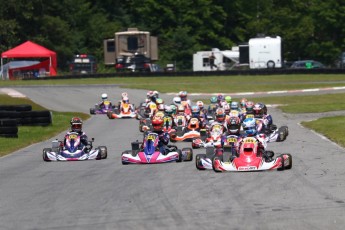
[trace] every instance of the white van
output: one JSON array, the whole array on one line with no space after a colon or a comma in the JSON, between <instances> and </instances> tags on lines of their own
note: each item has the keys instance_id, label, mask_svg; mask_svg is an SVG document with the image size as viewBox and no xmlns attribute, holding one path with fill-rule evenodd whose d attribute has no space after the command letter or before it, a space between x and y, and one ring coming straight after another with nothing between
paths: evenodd
<instances>
[{"instance_id":1,"label":"white van","mask_svg":"<svg viewBox=\"0 0 345 230\"><path fill-rule=\"evenodd\" d=\"M283 60L282 41L281 37L277 36L278 37L269 37L255 38L251 38L248 43L249 47L249 65L250 69L254 69L271 68L269 69L278 68L283 68Z\"/></svg>"}]
</instances>

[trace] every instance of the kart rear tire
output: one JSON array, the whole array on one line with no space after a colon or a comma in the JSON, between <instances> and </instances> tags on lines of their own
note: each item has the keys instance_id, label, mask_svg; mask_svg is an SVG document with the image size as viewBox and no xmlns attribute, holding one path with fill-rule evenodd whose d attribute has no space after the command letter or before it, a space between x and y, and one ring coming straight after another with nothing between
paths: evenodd
<instances>
[{"instance_id":1,"label":"kart rear tire","mask_svg":"<svg viewBox=\"0 0 345 230\"><path fill-rule=\"evenodd\" d=\"M287 126L282 126L281 128L285 130L285 140L286 138L289 134L289 131Z\"/></svg>"},{"instance_id":2,"label":"kart rear tire","mask_svg":"<svg viewBox=\"0 0 345 230\"><path fill-rule=\"evenodd\" d=\"M107 116L109 119L113 119L112 114L114 113L110 110L108 111L107 112Z\"/></svg>"},{"instance_id":3,"label":"kart rear tire","mask_svg":"<svg viewBox=\"0 0 345 230\"><path fill-rule=\"evenodd\" d=\"M182 152L179 148L177 151L178 155L178 160L177 158L176 162L182 162L183 158Z\"/></svg>"},{"instance_id":4,"label":"kart rear tire","mask_svg":"<svg viewBox=\"0 0 345 230\"><path fill-rule=\"evenodd\" d=\"M287 165L286 164L285 169L288 170L292 168L292 158L291 154L285 154L289 156L289 165Z\"/></svg>"},{"instance_id":5,"label":"kart rear tire","mask_svg":"<svg viewBox=\"0 0 345 230\"><path fill-rule=\"evenodd\" d=\"M281 142L285 140L286 138L285 128L281 127L278 129L278 135L277 142Z\"/></svg>"},{"instance_id":6,"label":"kart rear tire","mask_svg":"<svg viewBox=\"0 0 345 230\"><path fill-rule=\"evenodd\" d=\"M101 159L106 159L107 157L107 147L105 146L100 146L98 147L101 154Z\"/></svg>"},{"instance_id":7,"label":"kart rear tire","mask_svg":"<svg viewBox=\"0 0 345 230\"><path fill-rule=\"evenodd\" d=\"M200 165L201 158L202 159L206 158L206 154L197 154L195 158L195 164L197 169L200 170L206 170L205 168L201 168Z\"/></svg>"},{"instance_id":8,"label":"kart rear tire","mask_svg":"<svg viewBox=\"0 0 345 230\"><path fill-rule=\"evenodd\" d=\"M184 148L183 147L182 152L184 151L188 152L185 160L183 161L192 161L193 159L193 152L192 148Z\"/></svg>"},{"instance_id":9,"label":"kart rear tire","mask_svg":"<svg viewBox=\"0 0 345 230\"><path fill-rule=\"evenodd\" d=\"M44 148L43 151L43 155L42 156L44 161L46 162L50 162L51 161L47 156L47 152L51 152L53 150L50 148Z\"/></svg>"}]
</instances>

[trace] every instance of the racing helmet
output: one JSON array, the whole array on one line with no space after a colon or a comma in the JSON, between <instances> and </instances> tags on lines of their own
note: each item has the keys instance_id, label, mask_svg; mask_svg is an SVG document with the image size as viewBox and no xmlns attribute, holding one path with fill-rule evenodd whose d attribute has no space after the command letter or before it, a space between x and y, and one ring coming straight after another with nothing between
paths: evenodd
<instances>
[{"instance_id":1,"label":"racing helmet","mask_svg":"<svg viewBox=\"0 0 345 230\"><path fill-rule=\"evenodd\" d=\"M172 110L172 114L176 114L177 110L177 107L174 105L170 105L170 106Z\"/></svg>"},{"instance_id":2,"label":"racing helmet","mask_svg":"<svg viewBox=\"0 0 345 230\"><path fill-rule=\"evenodd\" d=\"M101 96L101 99L104 100L102 101L107 100L108 96L106 93L103 93Z\"/></svg>"},{"instance_id":3,"label":"racing helmet","mask_svg":"<svg viewBox=\"0 0 345 230\"><path fill-rule=\"evenodd\" d=\"M201 101L197 101L196 104L200 109L200 110L204 109L204 103Z\"/></svg>"},{"instance_id":4,"label":"racing helmet","mask_svg":"<svg viewBox=\"0 0 345 230\"><path fill-rule=\"evenodd\" d=\"M128 93L126 92L124 92L121 94L122 98L127 97L128 97Z\"/></svg>"},{"instance_id":5,"label":"racing helmet","mask_svg":"<svg viewBox=\"0 0 345 230\"><path fill-rule=\"evenodd\" d=\"M246 102L248 101L246 98L242 98L240 102L240 104L241 108L245 108Z\"/></svg>"},{"instance_id":6,"label":"racing helmet","mask_svg":"<svg viewBox=\"0 0 345 230\"><path fill-rule=\"evenodd\" d=\"M191 109L192 117L197 118L199 118L200 114L200 108L197 106L195 105L191 107Z\"/></svg>"},{"instance_id":7,"label":"racing helmet","mask_svg":"<svg viewBox=\"0 0 345 230\"><path fill-rule=\"evenodd\" d=\"M213 104L217 103L217 97L216 96L212 96L210 99L211 104Z\"/></svg>"},{"instance_id":8,"label":"racing helmet","mask_svg":"<svg viewBox=\"0 0 345 230\"><path fill-rule=\"evenodd\" d=\"M231 96L225 96L225 101L229 104L231 104L232 100Z\"/></svg>"},{"instance_id":9,"label":"racing helmet","mask_svg":"<svg viewBox=\"0 0 345 230\"><path fill-rule=\"evenodd\" d=\"M223 122L224 121L226 116L225 112L223 108L218 108L216 111L215 115L216 119L216 121L221 122Z\"/></svg>"},{"instance_id":10,"label":"racing helmet","mask_svg":"<svg viewBox=\"0 0 345 230\"><path fill-rule=\"evenodd\" d=\"M159 105L160 104L164 104L164 102L162 98L157 98L156 100L156 104Z\"/></svg>"},{"instance_id":11,"label":"racing helmet","mask_svg":"<svg viewBox=\"0 0 345 230\"><path fill-rule=\"evenodd\" d=\"M180 91L179 94L178 94L181 99L181 101L186 101L187 99L187 91Z\"/></svg>"},{"instance_id":12,"label":"racing helmet","mask_svg":"<svg viewBox=\"0 0 345 230\"><path fill-rule=\"evenodd\" d=\"M230 111L230 108L229 103L228 105L227 103L223 105L223 108L226 115L229 115Z\"/></svg>"},{"instance_id":13,"label":"racing helmet","mask_svg":"<svg viewBox=\"0 0 345 230\"><path fill-rule=\"evenodd\" d=\"M246 135L247 134L248 136L252 136L256 135L257 131L256 130L256 122L254 118L246 118L243 122L243 129Z\"/></svg>"},{"instance_id":14,"label":"racing helmet","mask_svg":"<svg viewBox=\"0 0 345 230\"><path fill-rule=\"evenodd\" d=\"M218 94L217 97L217 102L219 103L225 100L223 95L222 94Z\"/></svg>"},{"instance_id":15,"label":"racing helmet","mask_svg":"<svg viewBox=\"0 0 345 230\"><path fill-rule=\"evenodd\" d=\"M254 114L254 103L251 101L247 101L245 105L247 115L248 114Z\"/></svg>"},{"instance_id":16,"label":"racing helmet","mask_svg":"<svg viewBox=\"0 0 345 230\"><path fill-rule=\"evenodd\" d=\"M239 105L238 102L234 101L232 102L231 102L230 106L231 110L238 110L239 109Z\"/></svg>"},{"instance_id":17,"label":"racing helmet","mask_svg":"<svg viewBox=\"0 0 345 230\"><path fill-rule=\"evenodd\" d=\"M147 98L150 99L152 98L154 94L153 95L153 91L148 91L147 94Z\"/></svg>"},{"instance_id":18,"label":"racing helmet","mask_svg":"<svg viewBox=\"0 0 345 230\"><path fill-rule=\"evenodd\" d=\"M70 122L71 126L71 131L76 132L81 132L82 130L82 126L83 122L81 118L77 117L73 117Z\"/></svg>"},{"instance_id":19,"label":"racing helmet","mask_svg":"<svg viewBox=\"0 0 345 230\"><path fill-rule=\"evenodd\" d=\"M122 102L125 103L129 103L129 98L126 96L122 98Z\"/></svg>"},{"instance_id":20,"label":"racing helmet","mask_svg":"<svg viewBox=\"0 0 345 230\"><path fill-rule=\"evenodd\" d=\"M239 117L237 117L233 116L235 117L231 117L227 120L227 124L228 132L231 134L239 134L240 132L241 126L241 122Z\"/></svg>"},{"instance_id":21,"label":"racing helmet","mask_svg":"<svg viewBox=\"0 0 345 230\"><path fill-rule=\"evenodd\" d=\"M172 106L167 105L165 106L164 107L164 111L165 115L170 116L172 116L174 111L173 112Z\"/></svg>"},{"instance_id":22,"label":"racing helmet","mask_svg":"<svg viewBox=\"0 0 345 230\"><path fill-rule=\"evenodd\" d=\"M254 117L257 118L262 118L264 114L264 109L262 104L260 103L256 103L253 108L254 113Z\"/></svg>"},{"instance_id":23,"label":"racing helmet","mask_svg":"<svg viewBox=\"0 0 345 230\"><path fill-rule=\"evenodd\" d=\"M177 106L181 104L181 98L179 97L174 97L173 99L173 103Z\"/></svg>"},{"instance_id":24,"label":"racing helmet","mask_svg":"<svg viewBox=\"0 0 345 230\"><path fill-rule=\"evenodd\" d=\"M159 98L159 92L157 91L153 91L153 95L155 98Z\"/></svg>"},{"instance_id":25,"label":"racing helmet","mask_svg":"<svg viewBox=\"0 0 345 230\"><path fill-rule=\"evenodd\" d=\"M152 126L154 131L158 131L158 132L163 130L164 122L163 118L159 116L154 116L152 120Z\"/></svg>"},{"instance_id":26,"label":"racing helmet","mask_svg":"<svg viewBox=\"0 0 345 230\"><path fill-rule=\"evenodd\" d=\"M261 104L263 110L263 114L266 115L267 115L267 107L264 103L260 102L258 103Z\"/></svg>"}]
</instances>

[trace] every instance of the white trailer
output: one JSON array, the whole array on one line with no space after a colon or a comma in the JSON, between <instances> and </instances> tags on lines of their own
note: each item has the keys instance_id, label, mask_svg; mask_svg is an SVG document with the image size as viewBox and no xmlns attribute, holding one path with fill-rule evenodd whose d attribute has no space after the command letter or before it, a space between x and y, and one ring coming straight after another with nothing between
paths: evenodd
<instances>
[{"instance_id":1,"label":"white trailer","mask_svg":"<svg viewBox=\"0 0 345 230\"><path fill-rule=\"evenodd\" d=\"M282 41L281 37L277 36L278 37L269 37L255 38L251 38L248 43L249 47L249 69L274 68L281 68L283 65L283 60Z\"/></svg>"},{"instance_id":2,"label":"white trailer","mask_svg":"<svg viewBox=\"0 0 345 230\"><path fill-rule=\"evenodd\" d=\"M228 70L232 68L233 66L239 62L239 52L238 47L232 47L232 49L230 50L226 50L222 51L218 50L220 49L214 48L210 51L198 51L197 53L193 54L193 71L201 71L222 70ZM210 57L212 53L212 51L216 59L214 63L218 67L211 69L209 57Z\"/></svg>"}]
</instances>

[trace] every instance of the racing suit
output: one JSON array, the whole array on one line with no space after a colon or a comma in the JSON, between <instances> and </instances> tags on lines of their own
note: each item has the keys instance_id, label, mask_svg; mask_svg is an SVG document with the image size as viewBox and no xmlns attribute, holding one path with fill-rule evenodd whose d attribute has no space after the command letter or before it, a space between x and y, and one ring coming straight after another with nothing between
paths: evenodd
<instances>
[{"instance_id":1,"label":"racing suit","mask_svg":"<svg viewBox=\"0 0 345 230\"><path fill-rule=\"evenodd\" d=\"M66 133L64 139L63 145L62 147L66 145L66 139L72 132L77 133L78 133L79 136L80 134L80 144L78 148L81 149L85 146L85 151L88 152L91 150L92 146L88 140L88 138L85 132L82 131L78 132L70 131Z\"/></svg>"}]
</instances>

